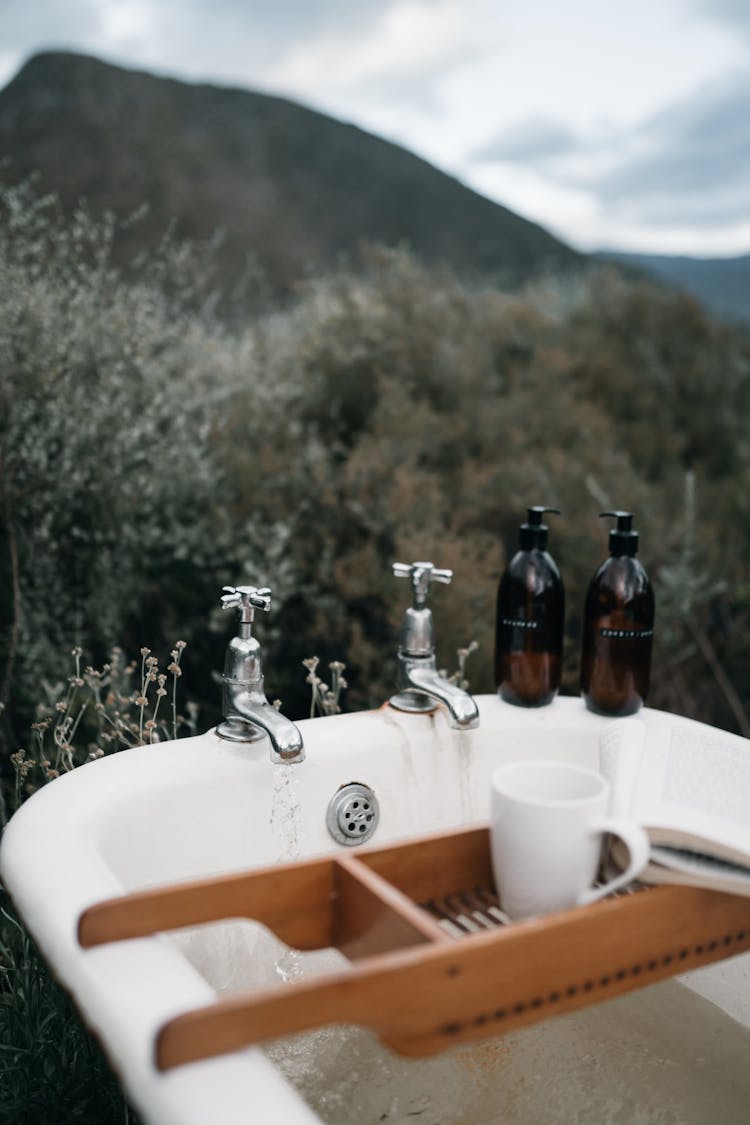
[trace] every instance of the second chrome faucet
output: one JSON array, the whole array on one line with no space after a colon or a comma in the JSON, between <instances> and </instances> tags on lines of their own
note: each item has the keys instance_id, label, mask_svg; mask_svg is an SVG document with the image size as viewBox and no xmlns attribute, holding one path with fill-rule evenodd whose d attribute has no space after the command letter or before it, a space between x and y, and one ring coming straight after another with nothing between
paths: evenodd
<instances>
[{"instance_id":1,"label":"second chrome faucet","mask_svg":"<svg viewBox=\"0 0 750 1125\"><path fill-rule=\"evenodd\" d=\"M429 712L439 705L445 708L450 726L456 729L470 730L479 726L478 708L472 696L438 673L436 665L431 611L426 604L430 583L436 581L448 584L452 579L452 571L438 569L430 562L418 561L411 564L393 563L393 572L396 577L408 578L411 582L413 605L406 610L401 629L397 662L397 693L390 698L390 704L399 710L411 712Z\"/></svg>"}]
</instances>

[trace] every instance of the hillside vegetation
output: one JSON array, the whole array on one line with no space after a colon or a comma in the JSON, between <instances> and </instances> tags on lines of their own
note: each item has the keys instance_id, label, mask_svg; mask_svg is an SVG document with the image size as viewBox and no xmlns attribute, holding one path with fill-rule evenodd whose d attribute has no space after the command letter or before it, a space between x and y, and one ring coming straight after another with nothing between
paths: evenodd
<instances>
[{"instance_id":1,"label":"hillside vegetation","mask_svg":"<svg viewBox=\"0 0 750 1125\"><path fill-rule=\"evenodd\" d=\"M425 267L403 252L372 251L365 274L331 273L310 280L292 306L233 329L218 317L203 284L209 265L188 247L167 242L127 272L110 264L114 222L96 222L80 209L70 221L28 186L3 189L0 199L0 467L3 473L0 530L0 678L7 708L3 716L4 760L27 736L37 703L70 672L70 648L82 645L85 661L102 662L114 642L133 654L187 640L182 691L201 705L200 727L216 720L220 693L211 673L220 668L230 623L215 610L221 585L243 580L273 587L274 609L257 624L266 649L267 686L293 717L303 715L308 700L301 660L312 655L346 661L350 709L379 705L391 691L398 626L407 594L389 573L392 561L428 558L455 571L454 585L434 591L439 662L452 668L457 647L479 642L468 669L474 691L489 691L496 582L528 503L556 504L563 510L552 540L568 592L565 691L577 692L580 615L586 583L606 552L606 527L596 514L611 505L633 510L658 600L652 703L740 730L749 693L747 552L750 465L746 425L750 387L750 335L710 321L693 301L608 273L529 286L519 294L466 288L449 272Z\"/></svg>"}]
</instances>

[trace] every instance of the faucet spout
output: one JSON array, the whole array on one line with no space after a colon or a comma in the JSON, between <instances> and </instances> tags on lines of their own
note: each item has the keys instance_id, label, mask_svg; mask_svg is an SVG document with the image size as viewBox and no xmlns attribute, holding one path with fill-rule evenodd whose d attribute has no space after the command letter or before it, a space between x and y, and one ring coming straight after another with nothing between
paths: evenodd
<instances>
[{"instance_id":1,"label":"faucet spout","mask_svg":"<svg viewBox=\"0 0 750 1125\"><path fill-rule=\"evenodd\" d=\"M216 729L219 736L226 739L245 742L255 741L267 734L271 745L271 762L276 763L296 763L304 760L305 754L302 736L296 725L272 706L267 700L262 684L250 685L231 681L224 678L224 713L227 719Z\"/></svg>"},{"instance_id":2,"label":"faucet spout","mask_svg":"<svg viewBox=\"0 0 750 1125\"><path fill-rule=\"evenodd\" d=\"M434 656L416 657L399 652L397 686L400 691L390 699L391 705L401 710L422 712L434 710L436 703L446 710L449 724L453 729L472 730L479 726L479 716L477 704L470 694L440 675L437 670Z\"/></svg>"}]
</instances>

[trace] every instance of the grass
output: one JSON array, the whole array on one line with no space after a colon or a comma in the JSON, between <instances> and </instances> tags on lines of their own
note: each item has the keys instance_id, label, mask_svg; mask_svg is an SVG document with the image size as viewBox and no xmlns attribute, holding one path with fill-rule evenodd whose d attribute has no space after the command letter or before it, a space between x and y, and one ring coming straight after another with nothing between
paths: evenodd
<instances>
[{"instance_id":1,"label":"grass","mask_svg":"<svg viewBox=\"0 0 750 1125\"><path fill-rule=\"evenodd\" d=\"M12 912L5 894L0 916L0 1124L7 1125L59 1125L80 1121L96 1125L138 1125L138 1119L124 1099L122 1092L97 1043L82 1025L69 997L54 981L35 945Z\"/></svg>"}]
</instances>

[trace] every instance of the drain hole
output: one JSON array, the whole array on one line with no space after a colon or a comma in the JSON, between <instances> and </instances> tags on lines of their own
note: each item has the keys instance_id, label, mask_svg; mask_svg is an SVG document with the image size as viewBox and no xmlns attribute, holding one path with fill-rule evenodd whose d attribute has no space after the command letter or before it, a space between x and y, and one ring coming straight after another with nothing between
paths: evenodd
<instances>
[{"instance_id":1,"label":"drain hole","mask_svg":"<svg viewBox=\"0 0 750 1125\"><path fill-rule=\"evenodd\" d=\"M378 800L372 790L362 783L352 782L339 788L329 803L326 818L326 823L330 834L336 842L350 846L361 844L370 838L377 826L379 818Z\"/></svg>"}]
</instances>

